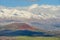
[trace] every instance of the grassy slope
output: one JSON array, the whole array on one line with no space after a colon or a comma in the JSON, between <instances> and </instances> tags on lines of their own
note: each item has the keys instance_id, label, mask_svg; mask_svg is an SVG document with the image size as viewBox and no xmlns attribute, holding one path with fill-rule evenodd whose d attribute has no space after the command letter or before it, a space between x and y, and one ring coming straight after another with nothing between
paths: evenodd
<instances>
[{"instance_id":1,"label":"grassy slope","mask_svg":"<svg viewBox=\"0 0 60 40\"><path fill-rule=\"evenodd\" d=\"M16 40L60 40L60 38L56 37L29 37L23 36L25 37L21 36L23 37L16 37Z\"/></svg>"}]
</instances>

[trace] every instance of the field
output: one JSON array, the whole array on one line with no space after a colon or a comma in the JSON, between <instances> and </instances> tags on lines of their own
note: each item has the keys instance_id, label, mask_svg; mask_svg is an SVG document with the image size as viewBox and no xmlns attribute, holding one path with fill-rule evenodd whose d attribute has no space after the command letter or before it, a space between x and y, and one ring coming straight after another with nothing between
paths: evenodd
<instances>
[{"instance_id":1,"label":"field","mask_svg":"<svg viewBox=\"0 0 60 40\"><path fill-rule=\"evenodd\" d=\"M16 37L0 37L0 40L60 40L60 38L58 37L33 37L23 36L20 36Z\"/></svg>"},{"instance_id":2,"label":"field","mask_svg":"<svg viewBox=\"0 0 60 40\"><path fill-rule=\"evenodd\" d=\"M60 40L60 38L56 37L28 37L24 36L26 37L17 37L16 40Z\"/></svg>"},{"instance_id":3,"label":"field","mask_svg":"<svg viewBox=\"0 0 60 40\"><path fill-rule=\"evenodd\" d=\"M0 40L60 40L60 38L58 37L32 37L24 36L21 36L17 37L0 37Z\"/></svg>"}]
</instances>

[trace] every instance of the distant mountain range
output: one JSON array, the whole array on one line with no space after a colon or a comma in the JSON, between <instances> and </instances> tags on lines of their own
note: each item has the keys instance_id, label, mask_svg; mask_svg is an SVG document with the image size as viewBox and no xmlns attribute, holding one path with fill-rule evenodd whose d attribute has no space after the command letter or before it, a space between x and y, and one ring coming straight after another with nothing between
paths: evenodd
<instances>
[{"instance_id":1,"label":"distant mountain range","mask_svg":"<svg viewBox=\"0 0 60 40\"><path fill-rule=\"evenodd\" d=\"M9 23L11 24L4 25L3 29L6 30L4 29L11 30L36 30L38 28L34 28L34 27L29 25L25 23Z\"/></svg>"},{"instance_id":2,"label":"distant mountain range","mask_svg":"<svg viewBox=\"0 0 60 40\"><path fill-rule=\"evenodd\" d=\"M47 32L49 31L42 30L38 28L36 28L25 23L12 23L10 24L5 25L2 27L0 27L0 36L54 36L56 35L51 33L53 32Z\"/></svg>"},{"instance_id":3,"label":"distant mountain range","mask_svg":"<svg viewBox=\"0 0 60 40\"><path fill-rule=\"evenodd\" d=\"M14 31L10 30L2 30L4 31L0 31L0 36L43 36L48 37L53 36L55 36L51 34L47 34L43 32L39 32L27 30L18 30Z\"/></svg>"}]
</instances>

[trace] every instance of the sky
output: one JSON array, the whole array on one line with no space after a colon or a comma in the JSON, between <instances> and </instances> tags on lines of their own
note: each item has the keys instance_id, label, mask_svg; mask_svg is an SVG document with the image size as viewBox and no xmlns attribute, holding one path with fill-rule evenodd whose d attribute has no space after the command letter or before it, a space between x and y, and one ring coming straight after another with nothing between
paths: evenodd
<instances>
[{"instance_id":1,"label":"sky","mask_svg":"<svg viewBox=\"0 0 60 40\"><path fill-rule=\"evenodd\" d=\"M33 4L37 4L41 5L45 4L50 5L60 5L60 0L0 0L0 6L6 6L10 7L23 6L28 6Z\"/></svg>"}]
</instances>

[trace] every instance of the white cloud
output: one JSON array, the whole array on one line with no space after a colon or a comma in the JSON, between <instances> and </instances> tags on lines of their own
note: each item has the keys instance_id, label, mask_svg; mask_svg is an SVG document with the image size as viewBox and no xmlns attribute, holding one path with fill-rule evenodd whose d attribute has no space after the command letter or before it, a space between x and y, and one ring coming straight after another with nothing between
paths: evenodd
<instances>
[{"instance_id":1,"label":"white cloud","mask_svg":"<svg viewBox=\"0 0 60 40\"><path fill-rule=\"evenodd\" d=\"M28 10L31 11L33 9L38 7L38 4L32 4L34 5L30 6Z\"/></svg>"},{"instance_id":2,"label":"white cloud","mask_svg":"<svg viewBox=\"0 0 60 40\"><path fill-rule=\"evenodd\" d=\"M56 18L60 18L60 4L59 6L49 5L43 5L33 4L33 5L26 7L13 7L15 8L11 7L12 8L8 7L1 7L0 10L0 18L3 17L9 17L7 18L12 17L17 17L21 18L19 17L25 18L32 19L30 18L37 19L43 19ZM3 12L2 13L2 11L3 11ZM15 14L15 15L14 16L14 14Z\"/></svg>"}]
</instances>

